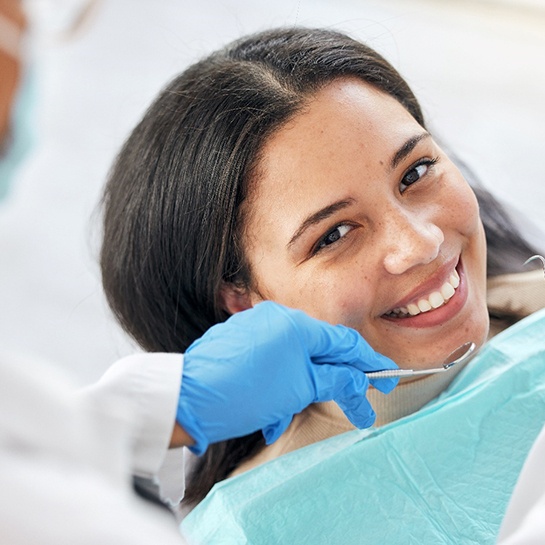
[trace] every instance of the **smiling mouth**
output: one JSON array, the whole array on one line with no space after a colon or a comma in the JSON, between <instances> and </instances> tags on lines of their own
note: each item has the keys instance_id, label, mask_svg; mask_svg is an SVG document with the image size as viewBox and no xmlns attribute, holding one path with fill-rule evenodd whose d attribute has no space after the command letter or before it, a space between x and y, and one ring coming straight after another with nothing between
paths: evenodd
<instances>
[{"instance_id":1,"label":"smiling mouth","mask_svg":"<svg viewBox=\"0 0 545 545\"><path fill-rule=\"evenodd\" d=\"M421 297L405 306L394 308L383 316L390 318L408 318L437 309L445 305L454 295L460 283L460 276L455 269L447 281L442 285L440 289L432 292L426 297Z\"/></svg>"}]
</instances>

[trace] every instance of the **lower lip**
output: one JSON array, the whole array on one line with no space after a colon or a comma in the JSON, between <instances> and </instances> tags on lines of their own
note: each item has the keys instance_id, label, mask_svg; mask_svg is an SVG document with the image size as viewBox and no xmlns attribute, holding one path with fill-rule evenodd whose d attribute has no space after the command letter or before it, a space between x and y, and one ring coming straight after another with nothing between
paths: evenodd
<instances>
[{"instance_id":1,"label":"lower lip","mask_svg":"<svg viewBox=\"0 0 545 545\"><path fill-rule=\"evenodd\" d=\"M463 307L468 297L468 290L465 275L462 267L460 263L457 269L460 279L460 283L451 299L440 307L436 309L413 316L404 318L398 318L386 316L382 316L383 319L400 327L417 328L427 328L441 325L450 320L458 314Z\"/></svg>"}]
</instances>

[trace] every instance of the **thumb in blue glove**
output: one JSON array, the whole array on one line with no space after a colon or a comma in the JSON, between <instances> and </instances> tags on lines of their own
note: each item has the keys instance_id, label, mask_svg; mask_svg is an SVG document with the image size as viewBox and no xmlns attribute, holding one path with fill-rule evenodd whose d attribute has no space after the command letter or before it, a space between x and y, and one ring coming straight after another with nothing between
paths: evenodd
<instances>
[{"instance_id":1,"label":"thumb in blue glove","mask_svg":"<svg viewBox=\"0 0 545 545\"><path fill-rule=\"evenodd\" d=\"M190 450L201 455L211 443L245 435L261 429L269 445L285 431L294 416L312 403L335 400L354 425L361 428L373 425L375 414L365 396L369 383L365 371L398 368L393 361L375 352L356 331L341 325L333 325L312 318L300 311L287 308L272 302L263 302L250 309L231 316L226 322L215 325L189 347L185 354L183 376L176 420L195 441ZM397 385L397 379L378 379L372 384L386 394Z\"/></svg>"}]
</instances>

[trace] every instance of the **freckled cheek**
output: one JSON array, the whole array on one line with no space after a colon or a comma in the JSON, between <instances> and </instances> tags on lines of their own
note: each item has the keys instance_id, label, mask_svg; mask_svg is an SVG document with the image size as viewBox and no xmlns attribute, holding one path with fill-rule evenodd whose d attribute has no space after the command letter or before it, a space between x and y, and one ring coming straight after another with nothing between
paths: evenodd
<instances>
[{"instance_id":1,"label":"freckled cheek","mask_svg":"<svg viewBox=\"0 0 545 545\"><path fill-rule=\"evenodd\" d=\"M472 280L472 291L474 298L480 294L482 300L482 304L485 305L486 279L486 242L483 225L480 217L479 206L475 195L469 186L464 182L465 191L458 191L452 195L452 202L457 204L452 207L453 227L455 231L464 237L463 252L464 265L466 272Z\"/></svg>"},{"instance_id":2,"label":"freckled cheek","mask_svg":"<svg viewBox=\"0 0 545 545\"><path fill-rule=\"evenodd\" d=\"M348 275L338 272L328 275L320 281L305 283L305 292L300 301L301 307L313 316L333 324L341 324L361 330L371 305L370 291L363 275Z\"/></svg>"},{"instance_id":3,"label":"freckled cheek","mask_svg":"<svg viewBox=\"0 0 545 545\"><path fill-rule=\"evenodd\" d=\"M453 184L444 195L443 218L447 220L445 223L456 231L468 237L476 236L479 233L481 226L478 203L473 192L466 182L463 181L457 184Z\"/></svg>"},{"instance_id":4,"label":"freckled cheek","mask_svg":"<svg viewBox=\"0 0 545 545\"><path fill-rule=\"evenodd\" d=\"M471 241L477 238L480 238L481 222L478 210L477 208L471 209L467 206L460 214L460 219L456 229Z\"/></svg>"}]
</instances>

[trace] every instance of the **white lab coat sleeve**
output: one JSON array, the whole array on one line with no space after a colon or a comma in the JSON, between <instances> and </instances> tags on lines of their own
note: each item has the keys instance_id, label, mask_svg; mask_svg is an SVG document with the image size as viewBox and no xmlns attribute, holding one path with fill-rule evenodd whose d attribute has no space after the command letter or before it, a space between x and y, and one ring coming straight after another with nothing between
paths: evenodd
<instances>
[{"instance_id":1,"label":"white lab coat sleeve","mask_svg":"<svg viewBox=\"0 0 545 545\"><path fill-rule=\"evenodd\" d=\"M516 485L501 527L498 541L498 545L542 545L545 541L545 427L534 444L524 465L518 481Z\"/></svg>"},{"instance_id":2,"label":"white lab coat sleeve","mask_svg":"<svg viewBox=\"0 0 545 545\"><path fill-rule=\"evenodd\" d=\"M183 367L183 355L162 353L140 353L120 359L111 366L97 383L82 389L81 394L89 402L101 405L105 403L122 405L130 421L127 427L131 430L132 456L131 470L134 474L154 480L160 487L162 499L176 506L183 497L185 484L184 479L183 449L168 449L175 421Z\"/></svg>"},{"instance_id":3,"label":"white lab coat sleeve","mask_svg":"<svg viewBox=\"0 0 545 545\"><path fill-rule=\"evenodd\" d=\"M181 545L184 541L171 514L139 499L132 491L127 470L132 453L132 421L126 418L123 405L104 398L96 405L97 398L75 396L73 383L62 372L41 362L25 361L7 354L0 355L0 542L12 545L27 545L37 543L41 545L145 545L151 543L166 545ZM144 461L151 462L151 449L145 447ZM179 358L173 364L180 367Z\"/></svg>"}]
</instances>

